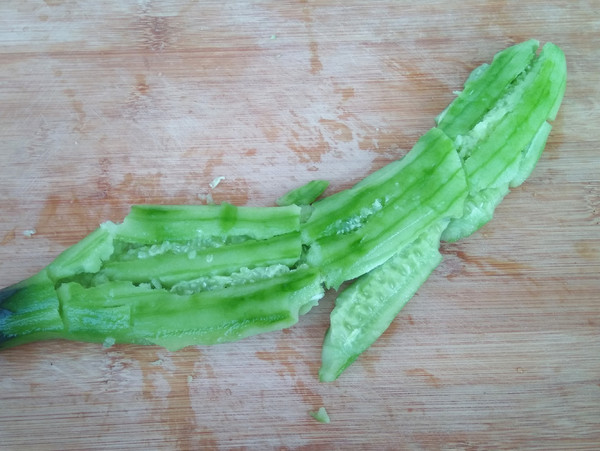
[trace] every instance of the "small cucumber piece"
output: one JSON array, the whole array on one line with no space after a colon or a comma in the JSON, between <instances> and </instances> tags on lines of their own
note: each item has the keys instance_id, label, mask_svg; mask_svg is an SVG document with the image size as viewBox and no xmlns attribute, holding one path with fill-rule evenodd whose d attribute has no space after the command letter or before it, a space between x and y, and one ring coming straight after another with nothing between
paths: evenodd
<instances>
[{"instance_id":1,"label":"small cucumber piece","mask_svg":"<svg viewBox=\"0 0 600 451\"><path fill-rule=\"evenodd\" d=\"M318 197L322 195L329 185L329 182L324 180L312 180L306 184L290 191L277 199L276 203L280 206L296 205L301 206L311 205Z\"/></svg>"},{"instance_id":2,"label":"small cucumber piece","mask_svg":"<svg viewBox=\"0 0 600 451\"><path fill-rule=\"evenodd\" d=\"M325 337L322 349L322 362L318 377L324 382L334 381L363 352L372 345L389 326L393 320L443 258L438 251L441 231L445 228L447 221L438 221L412 243L408 244L385 263L364 275L342 292L338 297L330 318L330 325Z\"/></svg>"},{"instance_id":3,"label":"small cucumber piece","mask_svg":"<svg viewBox=\"0 0 600 451\"><path fill-rule=\"evenodd\" d=\"M34 276L9 287L0 290L0 348L10 347L29 342L60 337L64 331L64 327L60 312L59 301L54 288L54 282L49 278L46 268Z\"/></svg>"},{"instance_id":4,"label":"small cucumber piece","mask_svg":"<svg viewBox=\"0 0 600 451\"><path fill-rule=\"evenodd\" d=\"M117 238L123 241L148 244L161 243L166 241L181 242L197 240L213 236L219 237L244 236L254 239L265 239L277 235L299 230L301 208L296 205L292 205L280 207L239 207L226 203L219 205L137 205L132 207L130 212L117 229Z\"/></svg>"},{"instance_id":5,"label":"small cucumber piece","mask_svg":"<svg viewBox=\"0 0 600 451\"><path fill-rule=\"evenodd\" d=\"M133 260L111 261L106 264L100 274L111 280L126 280L136 283L159 281L163 286L170 287L177 283L209 275L225 275L236 271L240 268L253 268L278 264L292 266L296 264L301 257L302 249L299 232L293 232L284 235L280 235L264 240L250 240L216 247L190 251L186 253L176 253L170 252Z\"/></svg>"},{"instance_id":6,"label":"small cucumber piece","mask_svg":"<svg viewBox=\"0 0 600 451\"><path fill-rule=\"evenodd\" d=\"M271 278L236 286L186 295L179 295L163 289L155 289L147 284L137 285L123 281L105 283L96 287L86 288L75 282L64 284L58 290L64 310L66 332L73 339L103 343L108 339L116 343L156 344L174 350L190 345L211 344L235 341L248 336L289 327L294 324L317 303L324 293L318 271L307 267L302 267L288 273Z\"/></svg>"}]
</instances>

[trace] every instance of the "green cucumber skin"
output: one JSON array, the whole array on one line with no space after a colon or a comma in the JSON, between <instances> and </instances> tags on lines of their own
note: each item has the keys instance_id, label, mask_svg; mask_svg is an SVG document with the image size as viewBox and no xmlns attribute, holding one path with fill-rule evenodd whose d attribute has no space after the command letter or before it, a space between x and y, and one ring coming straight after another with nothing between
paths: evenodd
<instances>
[{"instance_id":1,"label":"green cucumber skin","mask_svg":"<svg viewBox=\"0 0 600 451\"><path fill-rule=\"evenodd\" d=\"M318 197L322 195L329 186L329 182L325 180L312 180L304 185L290 191L277 199L276 204L280 206L290 206L288 205L306 206L312 204Z\"/></svg>"},{"instance_id":2,"label":"green cucumber skin","mask_svg":"<svg viewBox=\"0 0 600 451\"><path fill-rule=\"evenodd\" d=\"M496 54L490 64L476 69L468 78L461 93L436 119L437 126L453 139L471 130L502 96L505 88L517 78L527 67L532 61L539 46L539 42L535 40L529 40L510 47Z\"/></svg>"}]
</instances>

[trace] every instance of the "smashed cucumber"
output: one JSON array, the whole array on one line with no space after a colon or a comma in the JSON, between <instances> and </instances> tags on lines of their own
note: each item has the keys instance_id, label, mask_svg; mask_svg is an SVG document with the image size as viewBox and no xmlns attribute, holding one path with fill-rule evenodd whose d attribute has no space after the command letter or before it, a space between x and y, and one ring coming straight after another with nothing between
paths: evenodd
<instances>
[{"instance_id":1,"label":"smashed cucumber","mask_svg":"<svg viewBox=\"0 0 600 451\"><path fill-rule=\"evenodd\" d=\"M547 121L555 118L564 94L566 82L566 65L563 52L553 44L547 43L536 58L537 41L529 41L501 52L489 66L481 66L472 73L465 85L465 89L437 119L437 127L450 138L461 161L468 189L462 213L423 231L422 235L414 242L399 249L394 257L360 278L341 293L331 314L330 326L325 336L322 351L322 365L318 373L321 381L333 381L385 331L395 316L442 259L437 249L441 240L454 241L472 234L492 218L494 209L508 192L510 187L518 186L528 177L542 152L551 128Z\"/></svg>"},{"instance_id":2,"label":"smashed cucumber","mask_svg":"<svg viewBox=\"0 0 600 451\"><path fill-rule=\"evenodd\" d=\"M469 185L469 195L467 199L469 214L452 220L443 235L444 241L456 241L473 233L491 219L495 207L508 192L509 188L520 185L531 172L543 150L551 128L547 121L554 120L563 98L566 84L566 61L560 48L548 42L537 57L533 59L511 83L505 86L504 93L487 111L483 111L475 125L470 128L462 125L461 121L455 121L449 113L439 115L436 125L447 134L451 132L462 160ZM453 106L468 96L470 89L468 84L447 110L454 111ZM492 70L497 63L495 59L488 70ZM482 74L480 80L490 82ZM485 90L481 95L486 96Z\"/></svg>"},{"instance_id":3,"label":"smashed cucumber","mask_svg":"<svg viewBox=\"0 0 600 451\"><path fill-rule=\"evenodd\" d=\"M351 188L319 199L329 183L317 179L278 198L276 207L239 207L229 204L196 206L135 205L120 224L108 222L68 249L36 275L0 291L0 347L5 348L37 340L60 338L110 344L118 343L156 344L174 350L190 345L222 343L294 325L330 289L351 281L339 294L323 344L322 364L319 374L321 381L334 381L357 357L376 341L443 258L439 251L440 240L454 241L469 235L492 218L494 209L511 188L520 185L532 171L545 146L565 90L566 66L562 50L548 42L537 56L539 42L530 40L499 52L491 62L475 69L454 101L436 119L436 126L423 135L406 155L363 179Z\"/></svg>"},{"instance_id":4,"label":"smashed cucumber","mask_svg":"<svg viewBox=\"0 0 600 451\"><path fill-rule=\"evenodd\" d=\"M322 362L319 372L319 379L324 382L334 381L337 377L383 334L404 306L442 260L442 256L439 251L440 235L449 220L438 220L413 241L405 246L385 263L360 277L337 297L335 306L330 316L330 325L325 336L322 349Z\"/></svg>"},{"instance_id":5,"label":"smashed cucumber","mask_svg":"<svg viewBox=\"0 0 600 451\"><path fill-rule=\"evenodd\" d=\"M418 237L423 230L442 218L460 216L462 212L462 203L467 192L466 182L460 161L451 140L438 129L433 128L420 139L406 157L374 174L366 182L313 204L313 214L301 228L303 237L309 245L306 258L309 265L321 268L326 286L337 288L344 282L358 277L383 263L404 246ZM337 218L333 223L331 217Z\"/></svg>"},{"instance_id":6,"label":"smashed cucumber","mask_svg":"<svg viewBox=\"0 0 600 451\"><path fill-rule=\"evenodd\" d=\"M282 206L294 205L303 206L309 205L315 201L318 197L322 195L329 185L329 182L325 180L313 180L305 184L288 192L276 200L277 205Z\"/></svg>"},{"instance_id":7,"label":"smashed cucumber","mask_svg":"<svg viewBox=\"0 0 600 451\"><path fill-rule=\"evenodd\" d=\"M174 349L194 344L210 344L236 340L258 333L289 327L297 322L299 316L308 312L324 294L320 272L302 262L303 247L300 238L300 207L295 205L280 207L238 207L228 204L216 206L135 206L121 224L105 223L83 240L66 250L36 276L0 291L0 346L6 347L47 338L61 338L93 342L155 344Z\"/></svg>"},{"instance_id":8,"label":"smashed cucumber","mask_svg":"<svg viewBox=\"0 0 600 451\"><path fill-rule=\"evenodd\" d=\"M149 285L135 285L130 282L109 282L93 287L86 288L75 282L62 284L57 291L63 305L65 328L73 337L85 341L104 341L108 338L115 343L157 344L173 351L191 345L202 344L206 345L234 341L258 333L290 327L298 321L298 317L311 309L324 294L317 271L307 267L300 267L272 277L237 285L183 295L153 288Z\"/></svg>"}]
</instances>

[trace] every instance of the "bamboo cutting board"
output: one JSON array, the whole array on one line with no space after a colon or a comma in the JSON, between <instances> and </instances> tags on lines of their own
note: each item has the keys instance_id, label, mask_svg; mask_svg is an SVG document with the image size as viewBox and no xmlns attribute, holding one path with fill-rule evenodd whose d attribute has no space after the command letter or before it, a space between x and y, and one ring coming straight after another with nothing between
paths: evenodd
<instances>
[{"instance_id":1,"label":"bamboo cutting board","mask_svg":"<svg viewBox=\"0 0 600 451\"><path fill-rule=\"evenodd\" d=\"M600 167L600 6L597 1L347 1L176 1L98 2L87 0L6 0L0 3L0 280L3 287L33 274L105 220L121 221L132 203L199 203L227 201L239 205L271 205L283 193L316 177L331 180L330 193L349 187L379 167L405 154L459 89L471 70L507 46L530 38L557 43L566 52L569 68L567 92L546 150L530 179L504 199L492 222L468 239L441 248L445 259L380 340L333 384L318 383L320 348L335 294L331 293L293 328L215 347L192 347L171 353L157 347L95 345L55 341L28 345L0 352L0 448L5 449L466 449L594 449L600 445L600 235L599 231ZM307 412L326 407L332 423L320 425Z\"/></svg>"}]
</instances>

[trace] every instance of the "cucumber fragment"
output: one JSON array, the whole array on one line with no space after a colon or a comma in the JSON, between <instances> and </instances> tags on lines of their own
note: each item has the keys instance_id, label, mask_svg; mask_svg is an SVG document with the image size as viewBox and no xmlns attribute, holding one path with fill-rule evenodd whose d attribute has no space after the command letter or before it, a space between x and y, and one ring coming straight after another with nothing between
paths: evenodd
<instances>
[{"instance_id":1,"label":"cucumber fragment","mask_svg":"<svg viewBox=\"0 0 600 451\"><path fill-rule=\"evenodd\" d=\"M384 183L373 186L368 183L360 184L338 196L335 218L339 219L325 223L320 204L315 203L313 215L303 226L302 232L310 236L318 233L317 238L311 243L307 253L307 263L322 269L326 286L337 288L345 281L358 277L383 263L400 249L418 237L421 231L442 218L461 216L463 208L463 203L467 188L461 164L452 142L439 130L434 128L424 135L404 159L394 165L395 172L386 175ZM330 202L323 208L328 211L332 210Z\"/></svg>"},{"instance_id":2,"label":"cucumber fragment","mask_svg":"<svg viewBox=\"0 0 600 451\"><path fill-rule=\"evenodd\" d=\"M82 240L67 249L61 254L48 266L47 271L49 277L55 281L76 275L82 273L94 273L99 271L105 261L109 259L114 250L113 242L115 233L115 224L110 222L106 222Z\"/></svg>"},{"instance_id":3,"label":"cucumber fragment","mask_svg":"<svg viewBox=\"0 0 600 451\"><path fill-rule=\"evenodd\" d=\"M111 261L106 263L100 273L109 280L126 280L137 283L158 281L162 286L170 287L180 282L210 275L227 275L238 270L242 264L247 268L253 268L278 264L292 266L296 264L300 258L302 250L299 232L293 232L263 240L250 240L237 243L179 253L170 252L133 260Z\"/></svg>"},{"instance_id":4,"label":"cucumber fragment","mask_svg":"<svg viewBox=\"0 0 600 451\"><path fill-rule=\"evenodd\" d=\"M59 302L53 283L48 274L48 270L44 269L37 274L16 284L0 290L0 348L13 346L43 339L57 338L61 336L63 329L63 323L60 315Z\"/></svg>"},{"instance_id":5,"label":"cucumber fragment","mask_svg":"<svg viewBox=\"0 0 600 451\"><path fill-rule=\"evenodd\" d=\"M116 236L120 239L128 242L150 244L161 243L165 241L180 242L202 239L206 240L215 237L219 238L235 236L247 236L254 239L264 239L277 235L299 230L301 208L296 205L277 207L239 207L226 203L218 205L178 205L174 206L152 205L135 205L116 230Z\"/></svg>"},{"instance_id":6,"label":"cucumber fragment","mask_svg":"<svg viewBox=\"0 0 600 451\"><path fill-rule=\"evenodd\" d=\"M547 121L555 118L559 106L563 98L566 84L566 63L562 49L548 42L537 57L508 85L494 106L479 118L478 122L470 129L461 121L453 122L451 116L443 115L438 125L441 129L452 133L462 159L469 186L466 214L459 218L453 219L441 238L446 241L454 241L472 234L492 218L494 210L511 187L518 186L528 177L540 156L550 132L550 126Z\"/></svg>"},{"instance_id":7,"label":"cucumber fragment","mask_svg":"<svg viewBox=\"0 0 600 451\"><path fill-rule=\"evenodd\" d=\"M157 344L171 350L176 350L189 345L214 344L237 340L255 334L286 328L294 324L317 303L324 293L318 272L312 268L302 267L288 273L251 283L185 295L181 295L144 284L138 286L126 281L109 282L95 287L86 288L74 282L61 285L58 291L63 307L66 333L79 340L102 343L109 336L119 343Z\"/></svg>"},{"instance_id":8,"label":"cucumber fragment","mask_svg":"<svg viewBox=\"0 0 600 451\"><path fill-rule=\"evenodd\" d=\"M436 119L437 126L453 139L471 129L480 121L482 116L490 110L504 94L506 89L530 64L534 58L540 42L533 40L529 40L505 49L495 55L491 63L480 66L473 71L468 78L461 93Z\"/></svg>"},{"instance_id":9,"label":"cucumber fragment","mask_svg":"<svg viewBox=\"0 0 600 451\"><path fill-rule=\"evenodd\" d=\"M301 263L303 248L299 232L301 208L295 205L269 208L240 207L224 204L217 206L135 206L122 224L107 223L66 251L35 277L2 291L0 310L0 348L40 339L59 338L106 343L160 344L171 349L194 344L209 344L240 339L248 335L289 327L313 307L324 292L319 272Z\"/></svg>"},{"instance_id":10,"label":"cucumber fragment","mask_svg":"<svg viewBox=\"0 0 600 451\"><path fill-rule=\"evenodd\" d=\"M442 239L447 242L453 242L470 235L480 228L492 219L496 207L509 192L507 185L481 190L475 193L470 193L465 201L463 215L458 219L450 221L448 225L442 234Z\"/></svg>"},{"instance_id":11,"label":"cucumber fragment","mask_svg":"<svg viewBox=\"0 0 600 451\"><path fill-rule=\"evenodd\" d=\"M324 180L312 180L306 184L290 191L277 199L276 203L280 206L297 205L299 206L308 205L314 202L318 197L322 195L329 185L329 182Z\"/></svg>"},{"instance_id":12,"label":"cucumber fragment","mask_svg":"<svg viewBox=\"0 0 600 451\"><path fill-rule=\"evenodd\" d=\"M512 188L519 186L529 177L536 165L546 145L547 140L551 131L552 127L549 122L544 122L540 127L530 143L523 151L520 160L519 167L514 177L509 181L509 187Z\"/></svg>"},{"instance_id":13,"label":"cucumber fragment","mask_svg":"<svg viewBox=\"0 0 600 451\"><path fill-rule=\"evenodd\" d=\"M431 226L415 240L405 246L385 263L359 278L339 295L330 317L330 325L325 336L322 349L322 363L319 372L319 377L322 382L330 382L336 380L343 371L363 352L372 345L389 326L393 320L441 261L442 257L438 250L441 232L447 226L447 220L441 220Z\"/></svg>"},{"instance_id":14,"label":"cucumber fragment","mask_svg":"<svg viewBox=\"0 0 600 451\"><path fill-rule=\"evenodd\" d=\"M329 424L331 420L325 408L326 407L321 407L316 411L310 411L309 414L317 421L324 424Z\"/></svg>"},{"instance_id":15,"label":"cucumber fragment","mask_svg":"<svg viewBox=\"0 0 600 451\"><path fill-rule=\"evenodd\" d=\"M474 71L465 84L465 89L437 119L437 126L453 141L460 156L468 189L463 211L445 222L441 221L418 239L390 259L361 277L338 297L323 344L322 363L319 375L321 381L333 381L383 333L397 314L441 260L438 248L440 239L452 241L468 236L490 220L496 207L511 187L519 185L529 176L545 145L550 129L547 121L554 118L564 95L566 79L566 67L564 55L558 47L550 43L545 45L539 57L535 58L538 41L528 41L499 53L490 65L482 65ZM418 209L422 211L430 204L427 202ZM397 268L396 258L401 263Z\"/></svg>"}]
</instances>

